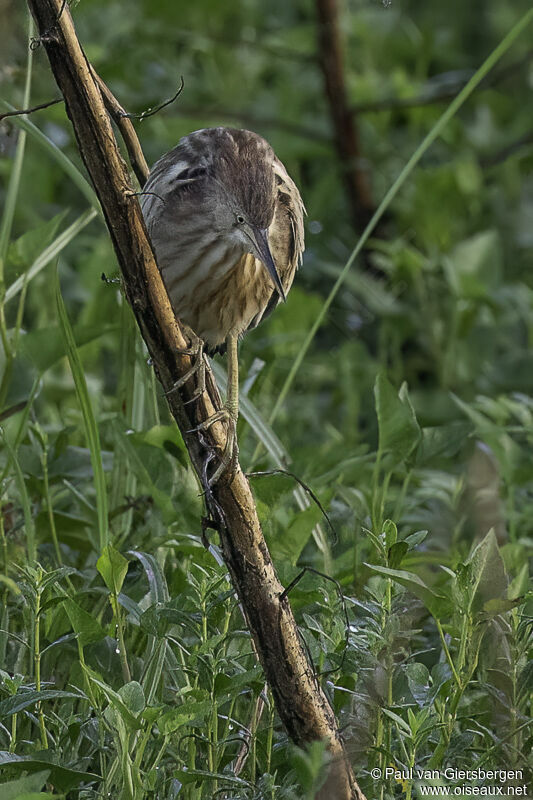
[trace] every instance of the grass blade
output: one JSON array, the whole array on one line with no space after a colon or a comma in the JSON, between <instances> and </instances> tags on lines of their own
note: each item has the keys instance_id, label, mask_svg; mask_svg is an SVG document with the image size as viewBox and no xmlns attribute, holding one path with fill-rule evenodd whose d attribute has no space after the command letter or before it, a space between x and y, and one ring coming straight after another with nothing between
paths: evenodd
<instances>
[{"instance_id":1,"label":"grass blade","mask_svg":"<svg viewBox=\"0 0 533 800\"><path fill-rule=\"evenodd\" d=\"M8 185L3 213L0 222L0 338L4 352L5 366L0 385L0 407L3 407L8 391L11 378L14 356L13 347L8 334L5 312L5 263L9 245L19 188L25 149L26 137L25 131L21 131L18 138L13 166ZM28 48L26 77L23 101L25 107L29 106L30 97L33 55L31 48ZM34 30L33 19L29 14L28 29L28 40L31 40Z\"/></svg>"},{"instance_id":2,"label":"grass blade","mask_svg":"<svg viewBox=\"0 0 533 800\"><path fill-rule=\"evenodd\" d=\"M143 567L148 581L152 603L155 604L168 602L170 596L167 583L164 575L155 557L153 555L140 551L132 550L127 553L137 558L141 563Z\"/></svg>"},{"instance_id":3,"label":"grass blade","mask_svg":"<svg viewBox=\"0 0 533 800\"><path fill-rule=\"evenodd\" d=\"M3 287L3 268L10 238L23 163L26 139L26 132L23 128L19 134L17 142L16 151L5 200L5 204L0 225L0 293ZM33 50L28 47L26 78L23 99L24 108L29 107L33 58ZM30 14L28 26L28 40L31 40L34 30L33 20Z\"/></svg>"},{"instance_id":4,"label":"grass blade","mask_svg":"<svg viewBox=\"0 0 533 800\"><path fill-rule=\"evenodd\" d=\"M102 551L109 543L108 514L106 485L102 461L99 433L89 395L82 365L72 329L62 297L58 273L56 268L56 300L60 325L64 337L67 354L82 414L94 477L99 535L99 546Z\"/></svg>"},{"instance_id":5,"label":"grass blade","mask_svg":"<svg viewBox=\"0 0 533 800\"><path fill-rule=\"evenodd\" d=\"M9 461L13 466L15 479L18 486L21 504L23 511L27 549L29 563L32 564L36 561L36 548L35 525L31 509L31 504L25 482L23 473L21 468L15 451L11 446L4 434L3 437L3 442L9 457Z\"/></svg>"},{"instance_id":6,"label":"grass blade","mask_svg":"<svg viewBox=\"0 0 533 800\"><path fill-rule=\"evenodd\" d=\"M86 211L77 218L72 224L56 237L56 239L46 248L40 254L27 271L13 282L6 291L5 298L6 303L13 299L23 288L26 285L72 241L80 231L88 225L97 215L96 209L92 208Z\"/></svg>"}]
</instances>

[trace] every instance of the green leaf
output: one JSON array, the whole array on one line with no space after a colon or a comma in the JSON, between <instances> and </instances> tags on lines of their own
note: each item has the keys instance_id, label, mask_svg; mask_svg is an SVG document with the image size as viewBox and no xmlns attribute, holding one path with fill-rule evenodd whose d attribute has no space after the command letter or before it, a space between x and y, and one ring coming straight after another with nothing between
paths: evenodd
<instances>
[{"instance_id":1,"label":"green leaf","mask_svg":"<svg viewBox=\"0 0 533 800\"><path fill-rule=\"evenodd\" d=\"M187 466L189 462L186 447L180 432L176 424L172 425L156 425L146 431L133 434L128 438L134 443L138 441L160 449L164 449L177 457L179 452L179 461L183 466Z\"/></svg>"},{"instance_id":2,"label":"green leaf","mask_svg":"<svg viewBox=\"0 0 533 800\"><path fill-rule=\"evenodd\" d=\"M469 417L476 427L476 433L482 441L486 443L494 453L505 478L510 483L514 481L522 458L521 448L511 436L505 432L501 425L493 422L488 416L453 394L451 396L456 405Z\"/></svg>"},{"instance_id":3,"label":"green leaf","mask_svg":"<svg viewBox=\"0 0 533 800\"><path fill-rule=\"evenodd\" d=\"M413 533L405 537L404 542L408 545L408 549L411 550L418 546L420 544L427 538L428 534L428 530L421 530Z\"/></svg>"},{"instance_id":4,"label":"green leaf","mask_svg":"<svg viewBox=\"0 0 533 800\"><path fill-rule=\"evenodd\" d=\"M203 725L207 716L212 712L213 704L210 700L204 701L188 703L186 700L182 705L165 713L158 719L157 724L160 731L163 735L169 734L185 725Z\"/></svg>"},{"instance_id":5,"label":"green leaf","mask_svg":"<svg viewBox=\"0 0 533 800\"><path fill-rule=\"evenodd\" d=\"M381 708L382 712L388 717L394 721L405 734L410 735L411 731L409 725L397 714L386 708Z\"/></svg>"},{"instance_id":6,"label":"green leaf","mask_svg":"<svg viewBox=\"0 0 533 800\"><path fill-rule=\"evenodd\" d=\"M1 430L0 431L0 436L7 451L14 468L14 476L17 484L24 515L25 529L25 533L27 545L28 558L31 564L35 561L36 557L35 526L34 518L31 509L31 505L23 473L16 453Z\"/></svg>"},{"instance_id":7,"label":"green leaf","mask_svg":"<svg viewBox=\"0 0 533 800\"><path fill-rule=\"evenodd\" d=\"M121 687L118 692L126 707L136 716L144 710L146 704L144 692L142 686L136 681L131 681Z\"/></svg>"},{"instance_id":8,"label":"green leaf","mask_svg":"<svg viewBox=\"0 0 533 800\"><path fill-rule=\"evenodd\" d=\"M10 239L20 185L26 140L26 131L22 130L18 137L11 171L3 200L3 209L0 219L0 266L2 282L0 289L3 298L4 287L3 282L3 268ZM30 96L33 59L33 55L29 47L26 56L26 76L23 99L23 107L28 107ZM30 40L35 30L34 21L30 18L28 24L28 33Z\"/></svg>"},{"instance_id":9,"label":"green leaf","mask_svg":"<svg viewBox=\"0 0 533 800\"><path fill-rule=\"evenodd\" d=\"M472 299L485 297L501 283L502 251L500 237L496 230L481 232L458 244L449 256L444 259L444 266L450 285L457 296Z\"/></svg>"},{"instance_id":10,"label":"green leaf","mask_svg":"<svg viewBox=\"0 0 533 800\"><path fill-rule=\"evenodd\" d=\"M448 459L453 458L464 445L465 441L472 430L472 425L467 422L459 421L458 421L436 427L425 427L422 431L422 439L416 454L416 462L417 466L429 464L436 458L444 458Z\"/></svg>"},{"instance_id":11,"label":"green leaf","mask_svg":"<svg viewBox=\"0 0 533 800\"><path fill-rule=\"evenodd\" d=\"M101 780L100 776L96 774L73 769L60 765L49 760L53 757L50 751L41 751L38 757L34 756L19 755L5 751L0 751L0 767L9 767L11 772L28 772L32 773L39 770L46 770L50 776L49 781L60 791L66 792L82 782L92 782ZM5 784L1 784L0 789L0 797L4 800L3 791Z\"/></svg>"},{"instance_id":12,"label":"green leaf","mask_svg":"<svg viewBox=\"0 0 533 800\"><path fill-rule=\"evenodd\" d=\"M137 558L141 563L145 571L149 586L151 598L153 604L164 603L169 602L170 596L165 577L156 559L153 555L139 551L132 550L127 553Z\"/></svg>"},{"instance_id":13,"label":"green leaf","mask_svg":"<svg viewBox=\"0 0 533 800\"><path fill-rule=\"evenodd\" d=\"M531 697L531 693L533 692L533 660L529 660L525 665L518 678L517 685L517 695L521 698Z\"/></svg>"},{"instance_id":14,"label":"green leaf","mask_svg":"<svg viewBox=\"0 0 533 800\"><path fill-rule=\"evenodd\" d=\"M107 545L103 550L102 554L97 562L97 570L101 575L109 591L117 595L121 591L123 583L127 573L129 564L128 560L111 545Z\"/></svg>"},{"instance_id":15,"label":"green leaf","mask_svg":"<svg viewBox=\"0 0 533 800\"><path fill-rule=\"evenodd\" d=\"M42 575L39 584L41 592L44 592L50 586L60 582L66 577L76 572L75 567L68 567L64 566L51 571Z\"/></svg>"},{"instance_id":16,"label":"green leaf","mask_svg":"<svg viewBox=\"0 0 533 800\"><path fill-rule=\"evenodd\" d=\"M529 563L524 563L510 584L508 590L507 595L510 600L513 600L525 595L529 587Z\"/></svg>"},{"instance_id":17,"label":"green leaf","mask_svg":"<svg viewBox=\"0 0 533 800\"><path fill-rule=\"evenodd\" d=\"M408 397L406 383L403 384L398 395L384 373L379 373L376 379L374 390L379 432L379 451L383 453L387 452L391 453L396 463L407 459L417 447L421 438L421 432L412 406Z\"/></svg>"},{"instance_id":18,"label":"green leaf","mask_svg":"<svg viewBox=\"0 0 533 800\"><path fill-rule=\"evenodd\" d=\"M295 565L297 562L305 546L309 540L316 525L321 521L322 517L320 509L314 505L296 514L281 538L272 543L272 547L277 557L289 560L290 564Z\"/></svg>"},{"instance_id":19,"label":"green leaf","mask_svg":"<svg viewBox=\"0 0 533 800\"><path fill-rule=\"evenodd\" d=\"M105 631L95 618L70 598L64 601L64 607L69 618L72 627L77 635L82 647L93 642L102 640L106 635Z\"/></svg>"},{"instance_id":20,"label":"green leaf","mask_svg":"<svg viewBox=\"0 0 533 800\"><path fill-rule=\"evenodd\" d=\"M22 794L17 795L16 800L44 800L48 799L48 800L52 799L58 795L53 795L48 793L36 792L25 792Z\"/></svg>"},{"instance_id":21,"label":"green leaf","mask_svg":"<svg viewBox=\"0 0 533 800\"><path fill-rule=\"evenodd\" d=\"M49 795L40 793L39 790L44 787L50 773L50 769L46 769L37 773L4 783L0 783L0 789L2 800L20 800L20 798L25 796L42 797L49 797Z\"/></svg>"},{"instance_id":22,"label":"green leaf","mask_svg":"<svg viewBox=\"0 0 533 800\"><path fill-rule=\"evenodd\" d=\"M7 289L5 299L6 303L15 297L47 264L56 259L59 254L78 234L84 228L98 215L95 209L90 209L80 215L75 222L58 235L50 245L41 251L39 255L23 275L19 276Z\"/></svg>"},{"instance_id":23,"label":"green leaf","mask_svg":"<svg viewBox=\"0 0 533 800\"><path fill-rule=\"evenodd\" d=\"M403 570L399 570L366 563L364 565L376 573L388 578L404 586L423 601L427 608L432 612L435 607L436 601L444 599L438 595L416 574Z\"/></svg>"},{"instance_id":24,"label":"green leaf","mask_svg":"<svg viewBox=\"0 0 533 800\"><path fill-rule=\"evenodd\" d=\"M39 328L30 333L25 333L20 340L20 352L33 363L42 374L66 354L64 335L59 326L48 326L50 327ZM117 330L117 325L105 325L75 326L74 331L75 340L78 348L107 334Z\"/></svg>"},{"instance_id":25,"label":"green leaf","mask_svg":"<svg viewBox=\"0 0 533 800\"><path fill-rule=\"evenodd\" d=\"M178 609L165 608L161 603L154 603L147 608L142 614L139 621L141 629L157 639L164 638L167 631L172 624L186 623L187 615Z\"/></svg>"},{"instance_id":26,"label":"green leaf","mask_svg":"<svg viewBox=\"0 0 533 800\"><path fill-rule=\"evenodd\" d=\"M494 531L492 529L474 550L466 564L469 569L470 582L469 593L469 609L473 612L482 611L487 603L492 600L507 599L508 580Z\"/></svg>"},{"instance_id":27,"label":"green leaf","mask_svg":"<svg viewBox=\"0 0 533 800\"><path fill-rule=\"evenodd\" d=\"M38 691L32 690L30 691L20 691L15 695L0 702L0 718L13 715L39 702L52 699L65 698L71 698L80 699L80 694L76 694L68 691L58 690L46 690Z\"/></svg>"},{"instance_id":28,"label":"green leaf","mask_svg":"<svg viewBox=\"0 0 533 800\"><path fill-rule=\"evenodd\" d=\"M17 795L16 800L44 800L49 799L53 798L58 796L47 793L37 792L25 792L22 794Z\"/></svg>"},{"instance_id":29,"label":"green leaf","mask_svg":"<svg viewBox=\"0 0 533 800\"><path fill-rule=\"evenodd\" d=\"M281 503L284 495L288 495L294 486L294 479L289 476L282 473L266 475L251 478L253 489L254 497L266 506L271 508L276 506Z\"/></svg>"},{"instance_id":30,"label":"green leaf","mask_svg":"<svg viewBox=\"0 0 533 800\"><path fill-rule=\"evenodd\" d=\"M194 769L177 769L173 773L183 785L194 783L200 778L211 780L218 780L231 786L239 787L244 790L248 790L250 786L248 782L228 772L219 773L206 770Z\"/></svg>"},{"instance_id":31,"label":"green leaf","mask_svg":"<svg viewBox=\"0 0 533 800\"><path fill-rule=\"evenodd\" d=\"M111 706L119 715L128 728L133 731L141 729L141 725L134 714L130 710L119 693L114 690L98 676L96 672L85 665L84 670L92 684L96 686L101 690Z\"/></svg>"},{"instance_id":32,"label":"green leaf","mask_svg":"<svg viewBox=\"0 0 533 800\"><path fill-rule=\"evenodd\" d=\"M50 243L53 239L61 223L65 217L67 212L62 211L51 219L42 223L36 227L28 230L11 244L8 253L8 261L20 270L20 268L27 269Z\"/></svg>"},{"instance_id":33,"label":"green leaf","mask_svg":"<svg viewBox=\"0 0 533 800\"><path fill-rule=\"evenodd\" d=\"M155 723L157 719L161 716L162 711L164 710L165 706L159 705L157 706L150 706L146 707L142 714L142 718L146 721L151 724Z\"/></svg>"},{"instance_id":34,"label":"green leaf","mask_svg":"<svg viewBox=\"0 0 533 800\"><path fill-rule=\"evenodd\" d=\"M522 603L524 599L522 596L514 599L494 598L488 601L483 604L483 612L487 615L492 617L506 612L516 607Z\"/></svg>"},{"instance_id":35,"label":"green leaf","mask_svg":"<svg viewBox=\"0 0 533 800\"><path fill-rule=\"evenodd\" d=\"M134 472L142 483L146 486L146 490L152 497L161 510L164 521L168 524L175 521L176 517L176 513L171 498L164 492L157 487L146 467L139 455L138 450L130 440L130 436L125 434L116 424L114 427L116 433L115 440L117 445L122 451L126 459L130 469Z\"/></svg>"},{"instance_id":36,"label":"green leaf","mask_svg":"<svg viewBox=\"0 0 533 800\"><path fill-rule=\"evenodd\" d=\"M405 667L405 672L411 693L420 707L425 705L430 687L429 685L430 679L429 671L424 664L417 662L410 662Z\"/></svg>"},{"instance_id":37,"label":"green leaf","mask_svg":"<svg viewBox=\"0 0 533 800\"><path fill-rule=\"evenodd\" d=\"M389 550L387 559L389 568L393 569L397 568L401 563L403 559L409 548L408 544L404 541L400 541L395 543Z\"/></svg>"},{"instance_id":38,"label":"green leaf","mask_svg":"<svg viewBox=\"0 0 533 800\"><path fill-rule=\"evenodd\" d=\"M20 594L20 589L14 580L4 575L0 574L0 583L2 583L16 595Z\"/></svg>"},{"instance_id":39,"label":"green leaf","mask_svg":"<svg viewBox=\"0 0 533 800\"><path fill-rule=\"evenodd\" d=\"M398 537L397 526L391 519L386 519L383 525L383 532L385 536L385 548L390 549L397 541Z\"/></svg>"}]
</instances>

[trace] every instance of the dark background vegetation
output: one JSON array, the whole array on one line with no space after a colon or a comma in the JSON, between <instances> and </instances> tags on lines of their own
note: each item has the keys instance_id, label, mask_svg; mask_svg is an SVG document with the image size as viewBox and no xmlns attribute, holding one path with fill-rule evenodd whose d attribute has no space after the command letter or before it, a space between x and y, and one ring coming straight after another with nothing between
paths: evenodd
<instances>
[{"instance_id":1,"label":"dark background vegetation","mask_svg":"<svg viewBox=\"0 0 533 800\"><path fill-rule=\"evenodd\" d=\"M150 164L192 129L221 124L253 129L268 139L298 184L307 208L305 261L285 306L245 339L241 348L241 389L263 419L238 423L241 460L246 470L285 465L313 488L327 510L335 535L314 504L302 512L294 498L294 481L282 475L252 479L262 521L281 578L286 585L307 565L337 580L308 572L290 595L309 652L334 705L361 784L369 798L417 794L410 782L373 780L370 769L412 766L525 769L532 748L529 572L533 523L533 277L533 157L531 25L464 106L408 179L336 296L275 420L271 414L291 367L367 220L354 214L346 189L347 164L338 154L319 58L317 11L312 2L102 2L85 0L71 7L80 40L96 69L129 112L141 112L174 94L182 75L186 86L177 102L136 126ZM203 508L191 470L119 288L99 279L117 271L105 226L94 218L40 271L30 271L42 252L89 208L87 197L31 132L27 137L12 227L6 222L20 126L7 118L0 125L0 166L5 284L0 294L3 311L1 502L0 764L9 798L40 790L70 798L312 798L323 776L324 749L297 750L286 740L267 694L261 714L263 680L223 568L203 546L198 527ZM340 10L347 102L352 108L360 146L356 167L369 181L372 203L376 205L451 99L531 4L527 2L351 2ZM24 5L1 0L0 98L22 107L28 50ZM100 553L96 519L103 500L95 493L87 419L78 398L84 373L99 434L113 549ZM62 104L32 114L31 121L84 172ZM58 96L42 47L33 51L32 105ZM69 367L56 296L55 264L84 372ZM277 461L258 444L258 435L272 428L286 451ZM8 288L25 275L15 295Z\"/></svg>"}]
</instances>

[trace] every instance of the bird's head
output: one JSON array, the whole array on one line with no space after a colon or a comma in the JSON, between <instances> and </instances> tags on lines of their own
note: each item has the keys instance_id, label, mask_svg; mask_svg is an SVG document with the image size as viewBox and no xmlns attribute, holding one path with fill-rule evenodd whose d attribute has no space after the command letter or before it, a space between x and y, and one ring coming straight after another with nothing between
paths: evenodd
<instances>
[{"instance_id":1,"label":"bird's head","mask_svg":"<svg viewBox=\"0 0 533 800\"><path fill-rule=\"evenodd\" d=\"M211 208L213 224L217 232L243 253L250 253L264 264L281 298L285 301L285 294L269 244L269 228L274 217L276 192L273 162L274 154L269 144L260 137L247 131L231 131L223 128L224 134L221 138L212 171L211 184L212 189Z\"/></svg>"}]
</instances>

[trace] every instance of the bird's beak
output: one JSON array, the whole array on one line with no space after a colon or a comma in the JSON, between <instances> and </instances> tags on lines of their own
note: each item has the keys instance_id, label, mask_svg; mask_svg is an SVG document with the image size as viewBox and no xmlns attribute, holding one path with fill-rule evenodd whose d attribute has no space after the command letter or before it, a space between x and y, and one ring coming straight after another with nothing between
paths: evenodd
<instances>
[{"instance_id":1,"label":"bird's beak","mask_svg":"<svg viewBox=\"0 0 533 800\"><path fill-rule=\"evenodd\" d=\"M284 290L274 261L270 249L268 241L268 229L261 229L253 227L253 236L261 261L265 266L274 283L279 295L284 302L286 299Z\"/></svg>"}]
</instances>

